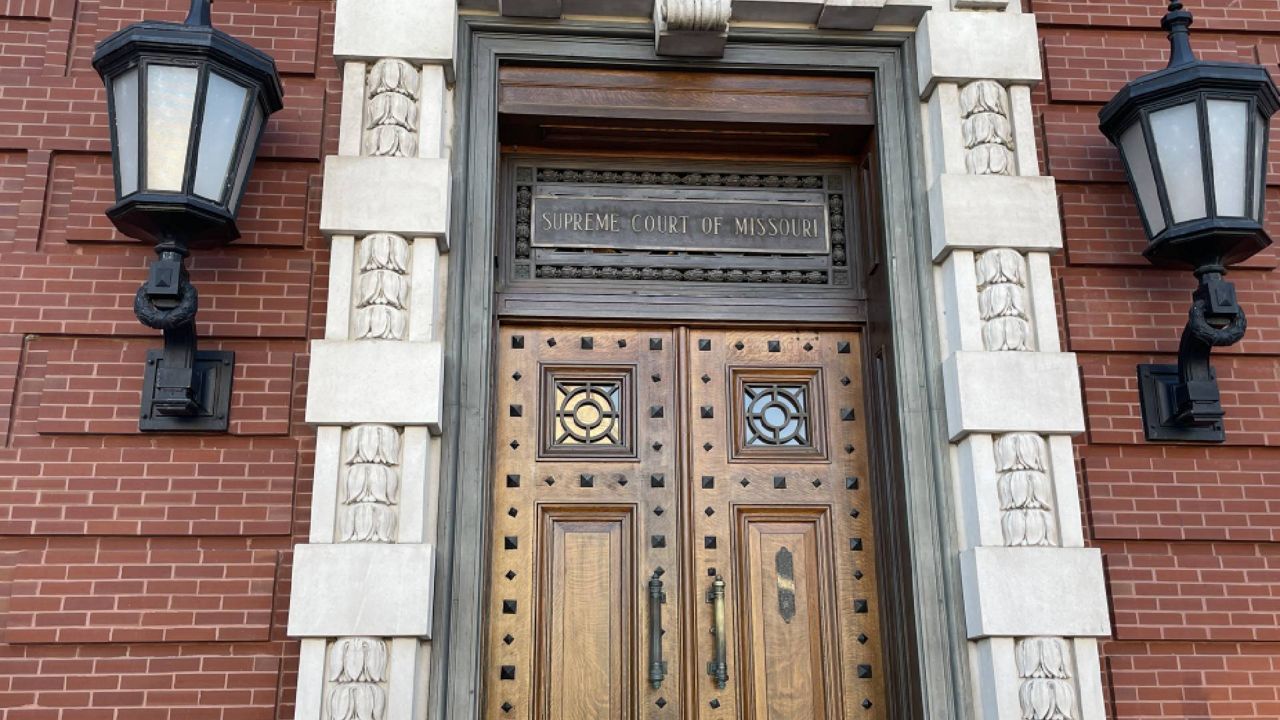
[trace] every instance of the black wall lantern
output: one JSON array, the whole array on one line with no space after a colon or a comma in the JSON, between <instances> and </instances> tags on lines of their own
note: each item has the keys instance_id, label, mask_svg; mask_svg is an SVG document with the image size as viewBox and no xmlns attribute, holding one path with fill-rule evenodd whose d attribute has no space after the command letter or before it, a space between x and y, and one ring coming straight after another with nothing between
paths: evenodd
<instances>
[{"instance_id":1,"label":"black wall lantern","mask_svg":"<svg viewBox=\"0 0 1280 720\"><path fill-rule=\"evenodd\" d=\"M1224 279L1225 266L1245 260L1270 245L1271 240L1263 227L1268 129L1271 116L1280 108L1280 94L1265 68L1257 65L1199 61L1192 52L1188 32L1193 16L1174 1L1162 21L1172 46L1169 67L1129 82L1100 112L1101 130L1119 150L1150 242L1143 254L1154 265L1192 270L1199 283L1193 294L1189 320L1183 332L1176 366L1143 364L1138 367L1140 401L1147 440L1222 442L1225 438L1217 379L1210 362L1211 349L1240 341L1246 329L1245 314L1237 303L1234 285Z\"/></svg>"},{"instance_id":2,"label":"black wall lantern","mask_svg":"<svg viewBox=\"0 0 1280 720\"><path fill-rule=\"evenodd\" d=\"M198 351L195 329L198 294L188 278L184 261L190 250L217 247L240 237L235 219L267 118L283 106L283 91L272 57L210 26L210 0L194 0L184 24L144 21L113 34L98 45L92 62L106 85L116 201L106 214L123 234L155 243L158 259L152 262L148 279L135 295L135 314L144 325L164 331L164 349L148 352L140 421L141 430L190 431L226 431L228 424L234 354L229 351Z\"/></svg>"}]
</instances>

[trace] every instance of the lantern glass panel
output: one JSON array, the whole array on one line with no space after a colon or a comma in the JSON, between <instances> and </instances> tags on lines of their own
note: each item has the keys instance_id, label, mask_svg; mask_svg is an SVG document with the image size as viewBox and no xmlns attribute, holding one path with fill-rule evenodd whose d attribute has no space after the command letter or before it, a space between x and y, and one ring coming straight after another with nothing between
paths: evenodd
<instances>
[{"instance_id":1,"label":"lantern glass panel","mask_svg":"<svg viewBox=\"0 0 1280 720\"><path fill-rule=\"evenodd\" d=\"M112 100L114 108L116 144L116 159L119 176L119 196L123 197L138 190L138 151L139 111L138 82L139 70L135 66L116 77L112 83Z\"/></svg>"},{"instance_id":2,"label":"lantern glass panel","mask_svg":"<svg viewBox=\"0 0 1280 720\"><path fill-rule=\"evenodd\" d=\"M195 194L215 202L221 202L227 183L228 171L235 152L235 147L248 89L216 73L210 73L207 85L193 189Z\"/></svg>"},{"instance_id":3,"label":"lantern glass panel","mask_svg":"<svg viewBox=\"0 0 1280 720\"><path fill-rule=\"evenodd\" d=\"M1260 114L1255 117L1255 138L1253 151L1254 155L1254 215L1257 222L1262 222L1264 218L1265 192L1267 177L1267 156L1266 152L1268 136L1268 123L1267 118Z\"/></svg>"},{"instance_id":4,"label":"lantern glass panel","mask_svg":"<svg viewBox=\"0 0 1280 720\"><path fill-rule=\"evenodd\" d=\"M1136 121L1120 136L1120 145L1124 158L1128 164L1140 205L1153 237L1165 229L1166 225L1162 211L1151 160L1148 151L1141 121Z\"/></svg>"},{"instance_id":5,"label":"lantern glass panel","mask_svg":"<svg viewBox=\"0 0 1280 720\"><path fill-rule=\"evenodd\" d=\"M1249 113L1248 103L1241 101L1217 100L1210 99L1207 104L1210 146L1212 159L1213 181L1217 216L1228 217L1245 217L1247 185L1246 161L1248 153Z\"/></svg>"},{"instance_id":6,"label":"lantern glass panel","mask_svg":"<svg viewBox=\"0 0 1280 720\"><path fill-rule=\"evenodd\" d=\"M256 101L253 106L251 115L241 149L236 171L237 175L230 198L229 203L233 212L237 210L242 197L242 193L258 142L259 135L262 124L262 111Z\"/></svg>"},{"instance_id":7,"label":"lantern glass panel","mask_svg":"<svg viewBox=\"0 0 1280 720\"><path fill-rule=\"evenodd\" d=\"M1150 122L1160 164L1161 172L1174 224L1206 217L1206 190L1196 102L1188 102L1151 113Z\"/></svg>"},{"instance_id":8,"label":"lantern glass panel","mask_svg":"<svg viewBox=\"0 0 1280 720\"><path fill-rule=\"evenodd\" d=\"M198 80L197 68L153 64L147 68L146 101L146 146L147 190L182 192L185 174Z\"/></svg>"}]
</instances>

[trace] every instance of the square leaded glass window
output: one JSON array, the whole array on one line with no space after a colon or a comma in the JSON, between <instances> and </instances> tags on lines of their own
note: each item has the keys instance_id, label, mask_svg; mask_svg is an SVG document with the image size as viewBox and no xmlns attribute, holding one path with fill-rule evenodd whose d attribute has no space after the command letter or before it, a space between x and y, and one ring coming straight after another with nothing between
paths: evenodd
<instances>
[{"instance_id":1,"label":"square leaded glass window","mask_svg":"<svg viewBox=\"0 0 1280 720\"><path fill-rule=\"evenodd\" d=\"M634 457L634 431L631 368L602 368L594 369L543 367L542 395L540 399L541 455L547 457Z\"/></svg>"},{"instance_id":2,"label":"square leaded glass window","mask_svg":"<svg viewBox=\"0 0 1280 720\"><path fill-rule=\"evenodd\" d=\"M823 431L822 392L818 368L732 368L735 407L733 457L756 460L766 460L773 457L783 461L804 458L825 459L825 439Z\"/></svg>"}]
</instances>

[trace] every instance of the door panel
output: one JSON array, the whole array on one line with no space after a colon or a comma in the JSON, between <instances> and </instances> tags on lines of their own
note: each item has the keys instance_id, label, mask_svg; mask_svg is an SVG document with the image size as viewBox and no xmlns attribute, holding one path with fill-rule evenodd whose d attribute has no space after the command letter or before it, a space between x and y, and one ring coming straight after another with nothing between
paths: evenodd
<instances>
[{"instance_id":1,"label":"door panel","mask_svg":"<svg viewBox=\"0 0 1280 720\"><path fill-rule=\"evenodd\" d=\"M708 582L721 575L726 580L726 622L729 627L729 683L721 690L704 674L697 677L695 705L706 709L714 703L730 711L723 716L757 720L879 717L881 688L876 666L879 652L872 535L862 403L861 337L856 331L788 332L689 329L687 344L691 534L688 560L691 576ZM777 553L787 543L795 585L795 615L789 623L779 616ZM704 606L690 609L690 647L702 660L712 657L712 615ZM773 611L767 610L763 596L773 592Z\"/></svg>"},{"instance_id":2,"label":"door panel","mask_svg":"<svg viewBox=\"0 0 1280 720\"><path fill-rule=\"evenodd\" d=\"M535 636L536 655L541 659L534 668L546 716L568 720L620 720L633 717L631 688L626 679L632 676L633 659L635 572L631 508L594 509L571 506L539 507L541 531L538 546L543 555L538 581Z\"/></svg>"}]
</instances>

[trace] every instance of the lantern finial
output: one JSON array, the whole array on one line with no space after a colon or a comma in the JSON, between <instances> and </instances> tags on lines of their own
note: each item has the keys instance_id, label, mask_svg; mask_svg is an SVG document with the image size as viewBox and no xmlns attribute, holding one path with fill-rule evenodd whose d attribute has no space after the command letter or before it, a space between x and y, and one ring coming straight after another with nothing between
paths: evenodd
<instances>
[{"instance_id":1,"label":"lantern finial","mask_svg":"<svg viewBox=\"0 0 1280 720\"><path fill-rule=\"evenodd\" d=\"M1162 28L1166 30L1171 44L1171 51L1169 67L1174 67L1192 63L1197 60L1191 47L1189 39L1189 27L1192 23L1193 17L1191 13L1184 9L1183 3L1178 0L1174 0L1169 3L1167 14L1162 19Z\"/></svg>"},{"instance_id":2,"label":"lantern finial","mask_svg":"<svg viewBox=\"0 0 1280 720\"><path fill-rule=\"evenodd\" d=\"M211 8L212 0L192 0L191 7L183 24L210 27L211 25Z\"/></svg>"}]
</instances>

